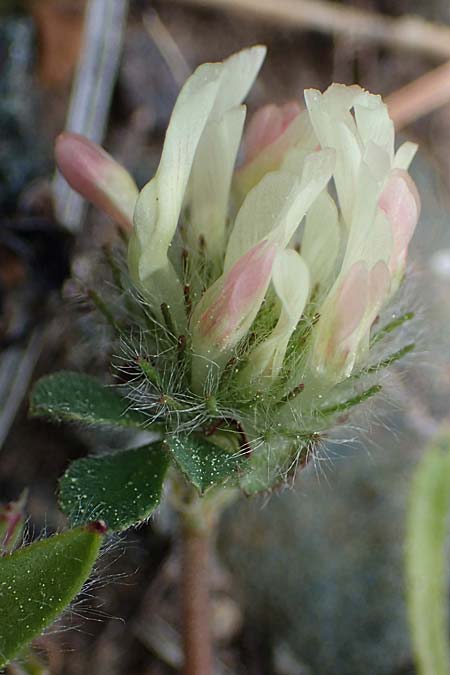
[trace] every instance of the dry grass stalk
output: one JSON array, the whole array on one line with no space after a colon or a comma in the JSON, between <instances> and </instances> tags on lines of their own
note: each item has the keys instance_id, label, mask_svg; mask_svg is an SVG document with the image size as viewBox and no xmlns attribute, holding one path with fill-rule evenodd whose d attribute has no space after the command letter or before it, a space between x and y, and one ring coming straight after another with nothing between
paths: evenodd
<instances>
[{"instance_id":1,"label":"dry grass stalk","mask_svg":"<svg viewBox=\"0 0 450 675\"><path fill-rule=\"evenodd\" d=\"M397 48L423 53L436 58L450 58L450 31L448 27L432 23L415 16L388 17L381 14L322 0L166 0L167 4L181 3L206 8L213 8L234 12L246 13L254 18L273 22L284 27L312 29L327 34L340 34L347 35Z\"/></svg>"}]
</instances>

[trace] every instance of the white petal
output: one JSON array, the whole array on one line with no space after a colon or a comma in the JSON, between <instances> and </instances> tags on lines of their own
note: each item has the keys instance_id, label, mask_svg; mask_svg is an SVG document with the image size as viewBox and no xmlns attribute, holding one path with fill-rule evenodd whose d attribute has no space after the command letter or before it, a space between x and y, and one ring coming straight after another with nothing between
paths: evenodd
<instances>
[{"instance_id":1,"label":"white petal","mask_svg":"<svg viewBox=\"0 0 450 675\"><path fill-rule=\"evenodd\" d=\"M277 171L266 175L248 194L236 218L228 243L224 267L225 271L231 269L238 259L260 241L269 235L277 227L285 205L293 200L299 188L299 178L284 171Z\"/></svg>"},{"instance_id":2,"label":"white petal","mask_svg":"<svg viewBox=\"0 0 450 675\"><path fill-rule=\"evenodd\" d=\"M417 144L407 141L400 146L397 151L394 158L393 163L393 168L402 169L407 170L409 167L416 153L418 148Z\"/></svg>"},{"instance_id":3,"label":"white petal","mask_svg":"<svg viewBox=\"0 0 450 675\"><path fill-rule=\"evenodd\" d=\"M171 273L167 253L176 229L196 151L205 128L210 118L219 119L228 109L239 105L251 86L264 57L265 48L255 47L234 55L222 64L205 64L199 67L183 86L173 110L166 136L159 166L156 175L141 192L135 210L133 237L139 238L139 246L133 244L130 250L130 257L138 256L138 260L130 259L130 267L137 275L134 280L150 294L156 294L154 276L158 270L165 270L165 277ZM179 307L182 298L176 297L171 300Z\"/></svg>"},{"instance_id":4,"label":"white petal","mask_svg":"<svg viewBox=\"0 0 450 675\"><path fill-rule=\"evenodd\" d=\"M212 118L217 119L221 117L226 110L240 105L247 95L251 88L264 60L267 50L265 46L257 45L232 55L223 62L223 72L220 89L214 107L212 114Z\"/></svg>"},{"instance_id":5,"label":"white petal","mask_svg":"<svg viewBox=\"0 0 450 675\"><path fill-rule=\"evenodd\" d=\"M148 287L151 275L157 270L168 266L167 252L176 228L196 149L212 109L219 89L221 68L217 65L206 64L198 69L185 84L175 105L168 128L159 167L155 176L142 190L137 201L134 217L134 233L140 243L140 257L136 267L139 275L138 280L144 287Z\"/></svg>"},{"instance_id":6,"label":"white petal","mask_svg":"<svg viewBox=\"0 0 450 675\"><path fill-rule=\"evenodd\" d=\"M291 204L286 204L283 215L277 227L272 233L270 239L283 247L287 246L304 216L315 200L329 182L335 166L335 152L331 149L327 149L310 153L302 163L302 173L299 187ZM303 154L300 149L299 154Z\"/></svg>"},{"instance_id":7,"label":"white petal","mask_svg":"<svg viewBox=\"0 0 450 675\"><path fill-rule=\"evenodd\" d=\"M360 168L358 180L358 192L355 199L350 230L344 257L341 274L345 274L356 262L362 260L370 267L376 263L379 259L388 262L392 254L393 242L392 229L388 221L380 211L378 207L378 201L385 181L377 179L368 165L364 161Z\"/></svg>"},{"instance_id":8,"label":"white petal","mask_svg":"<svg viewBox=\"0 0 450 675\"><path fill-rule=\"evenodd\" d=\"M336 168L334 175L339 202L345 223L350 226L355 199L359 191L359 172L361 161L365 161L377 177L383 165L385 178L392 162L394 142L394 128L386 107L379 96L372 95L356 86L348 87L341 85L333 85L323 94L311 89L305 92L305 98L311 118L312 124L322 147L334 147L337 153ZM381 166L379 161L383 154L386 159ZM349 112L354 107L355 119Z\"/></svg>"},{"instance_id":9,"label":"white petal","mask_svg":"<svg viewBox=\"0 0 450 675\"><path fill-rule=\"evenodd\" d=\"M338 212L334 201L327 192L323 191L317 198L306 217L305 228L301 244L301 252L310 272L312 289L318 288L322 293L333 274L339 252L340 238L340 230L338 220Z\"/></svg>"},{"instance_id":10,"label":"white petal","mask_svg":"<svg viewBox=\"0 0 450 675\"><path fill-rule=\"evenodd\" d=\"M367 93L365 97L355 102L354 109L358 132L363 144L366 145L369 141L384 149L388 153L390 161L392 161L394 152L394 126L392 120L390 119L387 107L383 102L380 96Z\"/></svg>"},{"instance_id":11,"label":"white petal","mask_svg":"<svg viewBox=\"0 0 450 675\"><path fill-rule=\"evenodd\" d=\"M359 166L361 159L361 149L357 138L355 122L347 107L360 92L359 86L353 91L347 92L347 88L334 88L335 96L326 93L322 95L314 90L305 90L305 100L309 111L311 122L320 144L324 148L328 147L336 149L336 163L334 176L339 202L345 223L349 224L351 216Z\"/></svg>"},{"instance_id":12,"label":"white petal","mask_svg":"<svg viewBox=\"0 0 450 675\"><path fill-rule=\"evenodd\" d=\"M197 150L192 170L190 193L190 222L187 230L188 238L194 251L198 245L200 235L205 240L208 256L213 258L222 254L224 249L225 228L228 212L230 187L234 167L242 133L246 110L244 105L227 111L219 121L209 122L203 134Z\"/></svg>"},{"instance_id":13,"label":"white petal","mask_svg":"<svg viewBox=\"0 0 450 675\"><path fill-rule=\"evenodd\" d=\"M273 379L277 377L282 367L289 341L303 313L310 292L310 281L308 267L297 252L291 249L284 249L279 251L274 263L272 280L275 291L281 303L281 310L277 324L269 337L256 348L250 356L249 363L243 373L243 377L254 380L262 375L266 375Z\"/></svg>"},{"instance_id":14,"label":"white petal","mask_svg":"<svg viewBox=\"0 0 450 675\"><path fill-rule=\"evenodd\" d=\"M334 164L334 151L326 150L309 154L304 163L299 162L303 169L301 178L292 173L282 170L266 175L255 188L249 192L237 216L228 244L225 262L225 270L229 269L244 253L266 237L281 247L286 247L306 212L330 179Z\"/></svg>"}]
</instances>

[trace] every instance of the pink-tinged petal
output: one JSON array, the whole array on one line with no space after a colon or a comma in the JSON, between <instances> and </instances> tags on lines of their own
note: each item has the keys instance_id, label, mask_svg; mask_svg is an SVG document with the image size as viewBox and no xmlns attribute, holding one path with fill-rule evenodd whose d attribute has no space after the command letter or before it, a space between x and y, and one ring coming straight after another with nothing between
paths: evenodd
<instances>
[{"instance_id":1,"label":"pink-tinged petal","mask_svg":"<svg viewBox=\"0 0 450 675\"><path fill-rule=\"evenodd\" d=\"M280 136L281 136L290 124L301 112L301 106L296 102L289 102L281 106L270 104L262 107L255 113L250 121L244 140L245 160L246 164L251 161L266 147L272 143Z\"/></svg>"},{"instance_id":2,"label":"pink-tinged petal","mask_svg":"<svg viewBox=\"0 0 450 675\"><path fill-rule=\"evenodd\" d=\"M349 270L345 278L337 292L334 302L334 308L335 316L331 341L331 348L339 348L356 330L364 316L369 298L369 277L366 265L361 261L354 264Z\"/></svg>"},{"instance_id":3,"label":"pink-tinged petal","mask_svg":"<svg viewBox=\"0 0 450 675\"><path fill-rule=\"evenodd\" d=\"M384 261L380 260L374 265L369 274L369 300L368 304L373 318L369 321L370 325L376 317L380 309L389 295L391 280L391 276L388 267Z\"/></svg>"},{"instance_id":4,"label":"pink-tinged petal","mask_svg":"<svg viewBox=\"0 0 450 675\"><path fill-rule=\"evenodd\" d=\"M276 137L267 144L261 147L260 140L250 140L250 160L246 137L244 139L245 163L235 171L234 186L235 194L239 203L241 203L250 190L268 173L277 170L290 149L299 146L305 154L317 148L317 141L307 111L302 112L297 103L285 105L289 106L286 116L287 124L276 125ZM264 129L261 135L264 139Z\"/></svg>"},{"instance_id":5,"label":"pink-tinged petal","mask_svg":"<svg viewBox=\"0 0 450 675\"><path fill-rule=\"evenodd\" d=\"M222 350L226 349L235 344L248 329L260 307L269 284L276 252L276 245L263 241L258 244L241 257L224 277L221 290L213 302L202 314L199 321L199 333L201 338Z\"/></svg>"},{"instance_id":6,"label":"pink-tinged petal","mask_svg":"<svg viewBox=\"0 0 450 675\"><path fill-rule=\"evenodd\" d=\"M360 260L352 266L332 294L328 296L321 310L321 316L317 326L315 344L313 350L313 364L318 374L337 381L351 372L356 355L359 331L366 312L369 295L369 276L367 266Z\"/></svg>"},{"instance_id":7,"label":"pink-tinged petal","mask_svg":"<svg viewBox=\"0 0 450 675\"><path fill-rule=\"evenodd\" d=\"M420 198L414 182L407 172L401 169L397 169L392 172L379 200L379 206L385 213L392 227L393 235L393 251L389 267L392 274L402 272L405 265L408 248L420 215Z\"/></svg>"},{"instance_id":8,"label":"pink-tinged petal","mask_svg":"<svg viewBox=\"0 0 450 675\"><path fill-rule=\"evenodd\" d=\"M101 147L88 139L78 134L66 132L57 137L55 148L55 157L58 168L72 188L97 207L104 211L125 229L130 230L133 224L133 214L138 194L138 189L131 175Z\"/></svg>"}]
</instances>

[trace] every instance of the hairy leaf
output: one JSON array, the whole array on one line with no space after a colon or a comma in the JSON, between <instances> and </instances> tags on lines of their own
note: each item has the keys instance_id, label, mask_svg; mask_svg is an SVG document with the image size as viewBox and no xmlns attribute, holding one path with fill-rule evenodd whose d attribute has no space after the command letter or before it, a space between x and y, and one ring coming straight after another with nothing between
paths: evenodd
<instances>
[{"instance_id":1,"label":"hairy leaf","mask_svg":"<svg viewBox=\"0 0 450 675\"><path fill-rule=\"evenodd\" d=\"M0 558L0 668L18 654L28 642L42 633L44 629L56 619L80 591L91 571L100 549L104 530L94 524L65 532L27 546L9 555Z\"/></svg>"},{"instance_id":2,"label":"hairy leaf","mask_svg":"<svg viewBox=\"0 0 450 675\"><path fill-rule=\"evenodd\" d=\"M188 436L181 436L167 441L173 459L185 476L196 488L200 493L204 493L207 489L224 482L235 474L240 464L240 458L222 447L203 438L193 434Z\"/></svg>"},{"instance_id":3,"label":"hairy leaf","mask_svg":"<svg viewBox=\"0 0 450 675\"><path fill-rule=\"evenodd\" d=\"M147 421L146 417L142 414L129 408L129 402L125 399L113 388L105 386L95 378L84 374L63 371L43 378L38 381L31 394L30 414L34 416L52 417L58 420L77 421L90 424L109 425L124 427L144 427Z\"/></svg>"},{"instance_id":4,"label":"hairy leaf","mask_svg":"<svg viewBox=\"0 0 450 675\"><path fill-rule=\"evenodd\" d=\"M60 504L63 511L70 517L73 524L77 524L100 518L105 521L110 529L120 531L147 519L158 505L160 500L162 487L169 461L168 454L160 442L104 456L84 458L74 461L60 481Z\"/></svg>"}]
</instances>

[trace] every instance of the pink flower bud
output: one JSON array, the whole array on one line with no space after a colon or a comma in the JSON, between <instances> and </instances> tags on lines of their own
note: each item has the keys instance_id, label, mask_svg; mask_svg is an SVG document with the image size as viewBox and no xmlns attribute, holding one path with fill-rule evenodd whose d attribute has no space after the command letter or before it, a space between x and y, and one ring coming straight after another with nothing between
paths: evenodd
<instances>
[{"instance_id":1,"label":"pink flower bud","mask_svg":"<svg viewBox=\"0 0 450 675\"><path fill-rule=\"evenodd\" d=\"M300 143L303 150L311 151L318 146L307 113L303 112L297 103L292 102L280 107L273 105L265 106L256 112L250 123L244 138L243 144L245 160L243 165L235 172L234 183L235 196L238 202L242 203L249 191L268 173L279 169L287 152Z\"/></svg>"},{"instance_id":2,"label":"pink flower bud","mask_svg":"<svg viewBox=\"0 0 450 675\"><path fill-rule=\"evenodd\" d=\"M105 151L97 144L78 134L66 132L57 137L55 148L55 157L58 168L72 188L97 207L105 212L126 230L131 230L133 223L133 213L138 194L137 186L128 172Z\"/></svg>"},{"instance_id":3,"label":"pink flower bud","mask_svg":"<svg viewBox=\"0 0 450 675\"><path fill-rule=\"evenodd\" d=\"M371 326L390 292L391 279L387 265L381 259L369 270L365 262L359 261L352 265L332 296L328 299L319 322L315 351L315 364L319 372L328 374L338 380L351 374L357 358L367 349Z\"/></svg>"},{"instance_id":4,"label":"pink flower bud","mask_svg":"<svg viewBox=\"0 0 450 675\"><path fill-rule=\"evenodd\" d=\"M280 106L270 104L262 107L255 113L250 121L244 140L245 156L245 162L247 163L253 160L259 153L259 152L279 138L284 132L293 120L300 114L301 110L300 106L297 102L293 101Z\"/></svg>"},{"instance_id":5,"label":"pink flower bud","mask_svg":"<svg viewBox=\"0 0 450 675\"><path fill-rule=\"evenodd\" d=\"M391 174L379 200L379 206L385 213L392 227L393 239L393 250L389 266L390 271L392 275L402 274L406 263L408 248L420 215L420 198L414 182L407 172L397 168Z\"/></svg>"},{"instance_id":6,"label":"pink flower bud","mask_svg":"<svg viewBox=\"0 0 450 675\"><path fill-rule=\"evenodd\" d=\"M332 321L329 340L327 345L326 356L334 360L339 353L339 359L344 362L351 348L349 339L355 332L363 318L367 307L369 292L369 278L367 266L361 261L354 264L349 270L337 292L333 304L333 310L334 317Z\"/></svg>"},{"instance_id":7,"label":"pink flower bud","mask_svg":"<svg viewBox=\"0 0 450 675\"><path fill-rule=\"evenodd\" d=\"M246 333L254 319L260 307L270 281L277 247L271 243L264 241L259 243L242 256L219 282L222 286L217 295L214 285L210 290L217 296L205 310L203 304L208 302L207 293L201 301L202 310L198 323L198 331L200 339L204 344L213 346L222 351L233 346Z\"/></svg>"}]
</instances>

